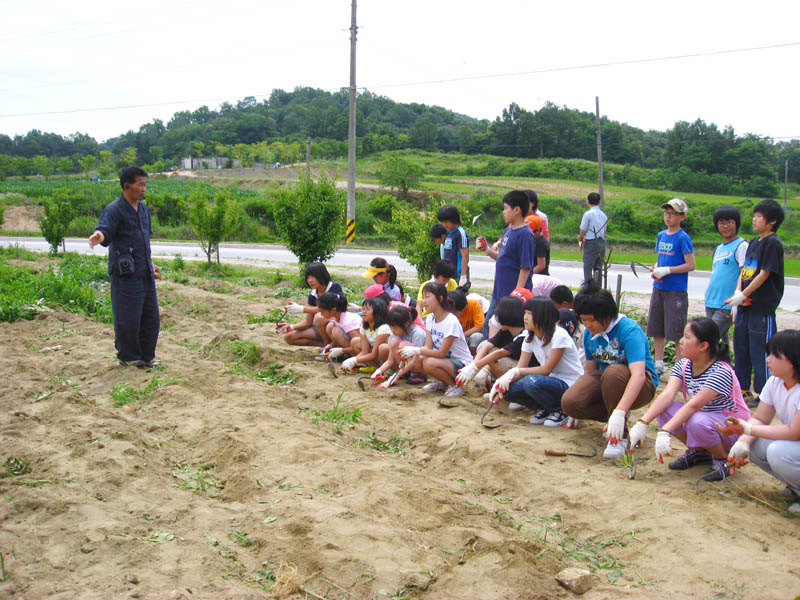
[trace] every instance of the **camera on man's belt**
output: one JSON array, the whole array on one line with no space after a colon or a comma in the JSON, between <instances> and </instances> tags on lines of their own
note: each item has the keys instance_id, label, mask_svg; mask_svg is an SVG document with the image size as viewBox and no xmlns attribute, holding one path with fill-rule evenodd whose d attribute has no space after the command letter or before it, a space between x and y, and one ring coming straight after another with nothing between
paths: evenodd
<instances>
[{"instance_id":1,"label":"camera on man's belt","mask_svg":"<svg viewBox=\"0 0 800 600\"><path fill-rule=\"evenodd\" d=\"M134 260L132 254L134 248L130 248L129 250L131 254L124 254L117 250L118 257L117 262L118 271L120 276L132 276L135 272Z\"/></svg>"}]
</instances>

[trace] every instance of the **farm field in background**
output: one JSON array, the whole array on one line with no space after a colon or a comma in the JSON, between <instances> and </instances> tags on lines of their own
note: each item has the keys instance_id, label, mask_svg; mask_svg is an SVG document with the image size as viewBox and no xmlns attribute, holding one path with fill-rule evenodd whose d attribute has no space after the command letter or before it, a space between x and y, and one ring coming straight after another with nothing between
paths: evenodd
<instances>
[{"instance_id":1,"label":"farm field in background","mask_svg":"<svg viewBox=\"0 0 800 600\"><path fill-rule=\"evenodd\" d=\"M572 598L553 578L563 567L576 566L594 570L600 581L587 598L789 598L800 586L800 574L793 559L800 547L795 518L788 515L776 481L749 465L724 484L695 486L702 469L672 473L652 457L653 431L641 455L636 480L629 480L624 467L600 458L545 457L544 449L583 451L600 445L602 424L584 422L577 431L530 426L527 414L496 408L503 425L492 431L479 426L485 402L473 389L452 410L438 407L435 396L403 383L391 392L359 391L355 376L331 376L325 365L309 359L314 350L286 346L273 330L287 300L306 301L294 271L162 261L165 279L157 284L163 319L158 354L165 366L152 372L120 367L114 361L113 332L104 315L43 302L25 319L0 324L0 371L10 373L0 405L0 434L7 477L0 479L0 548L5 562L0 597L149 597L242 598ZM2 255L3 277L21 281L15 270L44 274L50 267L94 283L97 297L105 295L102 258L51 258L12 248ZM349 295L357 298L367 283L350 269L334 271Z\"/></svg>"}]
</instances>

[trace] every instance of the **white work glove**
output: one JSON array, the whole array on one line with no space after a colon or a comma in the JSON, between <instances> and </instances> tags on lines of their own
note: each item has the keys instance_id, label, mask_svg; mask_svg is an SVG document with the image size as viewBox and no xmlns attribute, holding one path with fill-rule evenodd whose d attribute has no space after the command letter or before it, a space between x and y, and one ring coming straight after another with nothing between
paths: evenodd
<instances>
[{"instance_id":1,"label":"white work glove","mask_svg":"<svg viewBox=\"0 0 800 600\"><path fill-rule=\"evenodd\" d=\"M475 377L479 370L476 366L474 362L472 362L464 366L456 376L456 381L457 385L462 386L466 385L467 383Z\"/></svg>"},{"instance_id":2,"label":"white work glove","mask_svg":"<svg viewBox=\"0 0 800 600\"><path fill-rule=\"evenodd\" d=\"M610 416L606 426L604 429L605 435L604 437L612 444L616 444L623 439L625 430L626 412L619 409L615 409Z\"/></svg>"},{"instance_id":3,"label":"white work glove","mask_svg":"<svg viewBox=\"0 0 800 600\"><path fill-rule=\"evenodd\" d=\"M327 359L330 360L337 358L343 355L344 353L343 349L340 347L333 347L327 354Z\"/></svg>"},{"instance_id":4,"label":"white work glove","mask_svg":"<svg viewBox=\"0 0 800 600\"><path fill-rule=\"evenodd\" d=\"M294 302L290 302L284 309L290 314L301 314L303 311L303 306Z\"/></svg>"},{"instance_id":5,"label":"white work glove","mask_svg":"<svg viewBox=\"0 0 800 600\"><path fill-rule=\"evenodd\" d=\"M486 365L474 376L474 380L477 385L483 388L487 385L490 375L490 370L488 365Z\"/></svg>"},{"instance_id":6,"label":"white work glove","mask_svg":"<svg viewBox=\"0 0 800 600\"><path fill-rule=\"evenodd\" d=\"M421 351L421 347L411 346L405 346L398 351L404 359L409 360L413 359L414 357L419 356Z\"/></svg>"},{"instance_id":7,"label":"white work glove","mask_svg":"<svg viewBox=\"0 0 800 600\"><path fill-rule=\"evenodd\" d=\"M357 365L357 361L356 357L350 357L343 362L341 367L342 371L346 372L350 372L356 369Z\"/></svg>"},{"instance_id":8,"label":"white work glove","mask_svg":"<svg viewBox=\"0 0 800 600\"><path fill-rule=\"evenodd\" d=\"M286 334L292 331L292 326L288 323L280 323L276 324L276 332L279 334Z\"/></svg>"},{"instance_id":9,"label":"white work glove","mask_svg":"<svg viewBox=\"0 0 800 600\"><path fill-rule=\"evenodd\" d=\"M370 379L375 380L373 381L381 382L385 380L385 377L380 369L379 369L375 371L370 375Z\"/></svg>"},{"instance_id":10,"label":"white work glove","mask_svg":"<svg viewBox=\"0 0 800 600\"><path fill-rule=\"evenodd\" d=\"M730 449L727 456L727 461L731 463L734 462L745 459L749 456L750 449L750 445L742 440L737 440Z\"/></svg>"},{"instance_id":11,"label":"white work glove","mask_svg":"<svg viewBox=\"0 0 800 600\"><path fill-rule=\"evenodd\" d=\"M736 307L740 306L747 298L742 292L737 290L734 295L727 299L724 303L729 306Z\"/></svg>"},{"instance_id":12,"label":"white work glove","mask_svg":"<svg viewBox=\"0 0 800 600\"><path fill-rule=\"evenodd\" d=\"M736 417L727 417L724 423L724 427L720 428L718 425L717 429L724 435L751 435L752 425L748 422Z\"/></svg>"},{"instance_id":13,"label":"white work glove","mask_svg":"<svg viewBox=\"0 0 800 600\"><path fill-rule=\"evenodd\" d=\"M490 396L490 403L495 404L504 399L505 395L511 384L519 375L519 368L514 367L499 378L497 380L492 388Z\"/></svg>"},{"instance_id":14,"label":"white work glove","mask_svg":"<svg viewBox=\"0 0 800 600\"><path fill-rule=\"evenodd\" d=\"M652 277L660 280L662 279L671 273L670 267L655 267L652 272Z\"/></svg>"},{"instance_id":15,"label":"white work glove","mask_svg":"<svg viewBox=\"0 0 800 600\"><path fill-rule=\"evenodd\" d=\"M730 475L734 474L735 470L742 467L748 462L747 460L750 450L750 445L739 438L730 449L727 458L728 463L730 463Z\"/></svg>"},{"instance_id":16,"label":"white work glove","mask_svg":"<svg viewBox=\"0 0 800 600\"><path fill-rule=\"evenodd\" d=\"M642 421L637 421L631 429L629 435L630 451L633 452L637 445L643 446L647 436L648 426Z\"/></svg>"},{"instance_id":17,"label":"white work glove","mask_svg":"<svg viewBox=\"0 0 800 600\"><path fill-rule=\"evenodd\" d=\"M671 433L664 431L659 431L655 443L655 452L659 462L663 464L663 456L671 456Z\"/></svg>"}]
</instances>

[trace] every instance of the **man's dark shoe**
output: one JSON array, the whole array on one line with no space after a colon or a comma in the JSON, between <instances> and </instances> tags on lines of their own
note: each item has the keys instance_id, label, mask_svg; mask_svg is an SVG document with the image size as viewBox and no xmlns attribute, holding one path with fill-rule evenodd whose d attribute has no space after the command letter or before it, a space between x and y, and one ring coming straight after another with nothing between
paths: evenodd
<instances>
[{"instance_id":1,"label":"man's dark shoe","mask_svg":"<svg viewBox=\"0 0 800 600\"><path fill-rule=\"evenodd\" d=\"M134 366L138 368L145 368L148 364L141 360L137 360L127 361L119 360L120 366Z\"/></svg>"},{"instance_id":2,"label":"man's dark shoe","mask_svg":"<svg viewBox=\"0 0 800 600\"><path fill-rule=\"evenodd\" d=\"M151 360L144 363L147 368L152 368L159 367L163 366L163 363L155 358Z\"/></svg>"},{"instance_id":3,"label":"man's dark shoe","mask_svg":"<svg viewBox=\"0 0 800 600\"><path fill-rule=\"evenodd\" d=\"M712 464L712 458L711 454L704 450L689 449L681 456L668 464L670 470L685 470L697 465L707 465Z\"/></svg>"}]
</instances>

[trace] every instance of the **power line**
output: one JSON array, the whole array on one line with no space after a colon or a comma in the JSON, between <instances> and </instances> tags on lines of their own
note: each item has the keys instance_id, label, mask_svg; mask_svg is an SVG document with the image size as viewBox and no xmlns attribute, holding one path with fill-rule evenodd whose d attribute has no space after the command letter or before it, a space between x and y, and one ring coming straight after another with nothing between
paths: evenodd
<instances>
[{"instance_id":1,"label":"power line","mask_svg":"<svg viewBox=\"0 0 800 600\"><path fill-rule=\"evenodd\" d=\"M521 76L583 69L587 69L665 61L739 53L800 46L800 42L788 42L774 45L752 47L659 57L655 57L570 66L509 73L480 75L456 78L401 83L359 87L362 91L399 87L405 87L462 81ZM10 114L1 114L0 118L36 116L117 110L186 104L197 102L213 102L233 99L240 96L228 96L223 98L215 98L174 101L129 105L61 110ZM271 94L249 94L245 96L259 98L267 97ZM343 87L330 88L322 91L337 91Z\"/></svg>"},{"instance_id":2,"label":"power line","mask_svg":"<svg viewBox=\"0 0 800 600\"><path fill-rule=\"evenodd\" d=\"M396 84L388 84L369 87L376 89L445 83L483 79L510 77L575 70L599 68L614 66L619 66L702 57L775 49L789 47L800 46L800 42L789 42L786 43L745 48L741 48L677 55L624 60L573 66L557 67L527 71L470 76L455 78L402 83Z\"/></svg>"}]
</instances>

